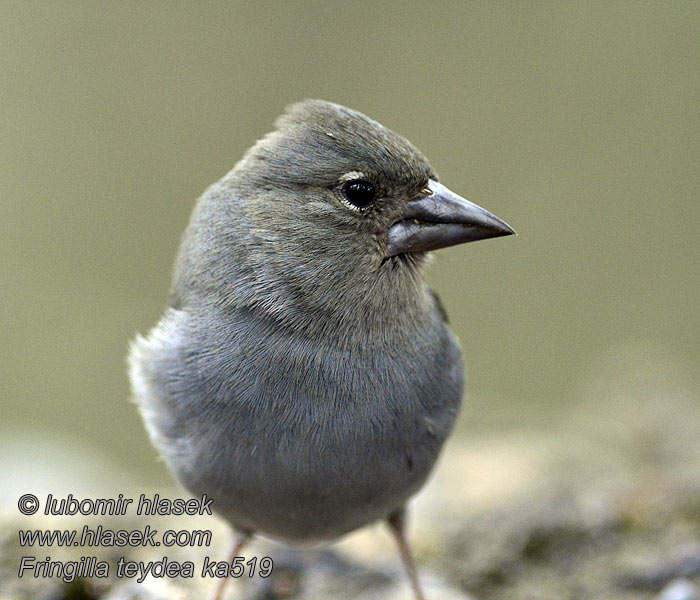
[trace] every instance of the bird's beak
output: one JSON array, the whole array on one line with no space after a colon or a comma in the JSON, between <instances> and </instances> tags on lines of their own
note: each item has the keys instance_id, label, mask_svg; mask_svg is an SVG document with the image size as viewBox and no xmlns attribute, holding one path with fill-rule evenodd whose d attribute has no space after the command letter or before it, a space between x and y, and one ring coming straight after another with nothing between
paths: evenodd
<instances>
[{"instance_id":1,"label":"bird's beak","mask_svg":"<svg viewBox=\"0 0 700 600\"><path fill-rule=\"evenodd\" d=\"M495 237L511 235L516 233L507 223L479 206L464 199L434 180L430 180L424 197L409 202L399 218L388 230L387 257L407 253L425 252L463 243Z\"/></svg>"}]
</instances>

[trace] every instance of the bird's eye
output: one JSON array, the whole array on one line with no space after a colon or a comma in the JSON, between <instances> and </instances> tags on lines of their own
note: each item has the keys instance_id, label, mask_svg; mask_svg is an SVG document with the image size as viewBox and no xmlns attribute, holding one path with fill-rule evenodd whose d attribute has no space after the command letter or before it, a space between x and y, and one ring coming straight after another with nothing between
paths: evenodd
<instances>
[{"instance_id":1,"label":"bird's eye","mask_svg":"<svg viewBox=\"0 0 700 600\"><path fill-rule=\"evenodd\" d=\"M353 206L361 209L370 205L376 199L376 188L371 182L364 180L353 180L345 183L342 189L344 195L348 202Z\"/></svg>"}]
</instances>

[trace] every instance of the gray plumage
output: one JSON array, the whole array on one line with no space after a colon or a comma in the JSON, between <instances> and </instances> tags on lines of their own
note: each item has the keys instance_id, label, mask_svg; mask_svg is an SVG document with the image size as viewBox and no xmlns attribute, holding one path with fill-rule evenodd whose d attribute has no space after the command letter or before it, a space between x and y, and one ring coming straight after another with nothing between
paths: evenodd
<instances>
[{"instance_id":1,"label":"gray plumage","mask_svg":"<svg viewBox=\"0 0 700 600\"><path fill-rule=\"evenodd\" d=\"M148 337L135 339L129 356L133 392L154 443L173 472L192 493L212 496L215 509L236 528L295 542L307 542L334 538L399 511L424 483L457 416L463 392L463 364L458 341L449 328L438 300L423 280L426 252L408 252L388 257L388 231L437 176L424 156L409 142L361 114L328 102L307 101L292 105L278 121L276 130L257 142L231 172L207 190L199 200L181 242L168 309ZM357 179L370 180L377 188L377 200L367 209L357 209L344 196L343 183Z\"/></svg>"}]
</instances>

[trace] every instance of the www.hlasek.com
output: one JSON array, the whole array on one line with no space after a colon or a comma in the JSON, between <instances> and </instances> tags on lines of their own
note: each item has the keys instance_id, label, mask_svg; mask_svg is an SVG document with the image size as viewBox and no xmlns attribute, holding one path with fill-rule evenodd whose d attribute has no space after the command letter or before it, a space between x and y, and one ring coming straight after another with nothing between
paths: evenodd
<instances>
[{"instance_id":1,"label":"www.hlasek.com","mask_svg":"<svg viewBox=\"0 0 700 600\"><path fill-rule=\"evenodd\" d=\"M105 528L101 524L91 528L85 525L78 529L19 529L19 543L21 547L105 547L209 547L213 536L210 530L193 529L167 530L162 533L148 525L141 529L130 530ZM56 498L50 493L43 504L43 514L58 516L125 516L131 509L138 516L169 515L212 515L212 500L205 495L200 498L182 499L163 499L157 494L150 498L141 493L138 502L121 494L116 498L102 499L77 499L71 494L64 498ZM197 572L202 578L217 578L249 576L267 577L272 573L273 563L270 557L236 557L230 562L213 560L205 556L200 568L196 569L193 561L177 561L164 557L148 562L130 560L123 556L117 560L113 573L118 578L136 579L141 584L147 576L193 578ZM106 578L110 576L110 563L93 556L83 556L71 561L53 560L49 557L21 556L17 577L58 578L70 583L77 578ZM25 494L18 500L18 508L23 515L32 516L42 509L41 500L32 494Z\"/></svg>"}]
</instances>

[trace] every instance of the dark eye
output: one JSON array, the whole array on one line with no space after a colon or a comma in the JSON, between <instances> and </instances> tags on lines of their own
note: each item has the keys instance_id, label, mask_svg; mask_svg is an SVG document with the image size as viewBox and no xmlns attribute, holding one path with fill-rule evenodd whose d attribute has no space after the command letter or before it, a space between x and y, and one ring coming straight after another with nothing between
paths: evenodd
<instances>
[{"instance_id":1,"label":"dark eye","mask_svg":"<svg viewBox=\"0 0 700 600\"><path fill-rule=\"evenodd\" d=\"M375 200L376 194L376 188L371 182L364 180L353 180L345 183L342 189L344 195L348 202L355 207L360 208L364 208L370 205Z\"/></svg>"}]
</instances>

